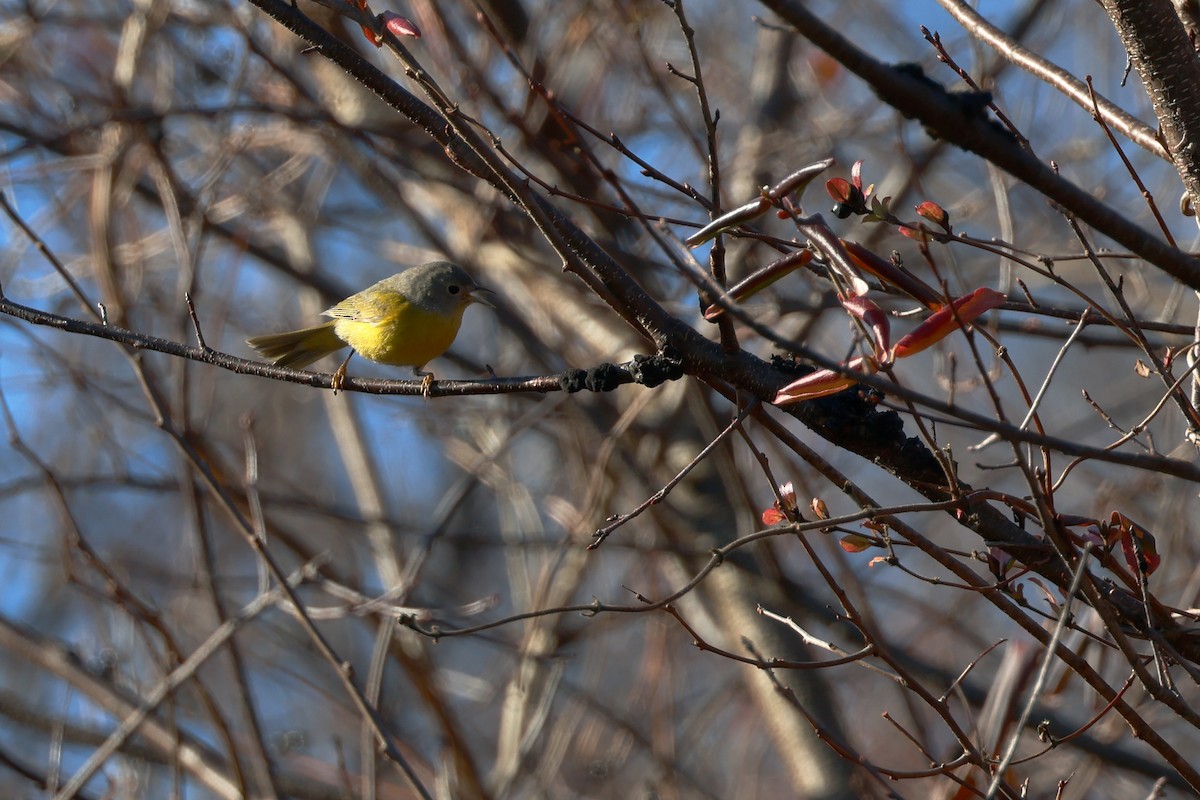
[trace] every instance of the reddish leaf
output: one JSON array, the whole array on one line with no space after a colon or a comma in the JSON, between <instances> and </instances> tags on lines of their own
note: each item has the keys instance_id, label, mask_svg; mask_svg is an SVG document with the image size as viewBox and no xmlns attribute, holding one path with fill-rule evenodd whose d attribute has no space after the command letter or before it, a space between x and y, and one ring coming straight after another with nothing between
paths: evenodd
<instances>
[{"instance_id":1,"label":"reddish leaf","mask_svg":"<svg viewBox=\"0 0 1200 800\"><path fill-rule=\"evenodd\" d=\"M822 172L834 164L832 157L824 160L811 164L791 174L770 189L767 194L773 200L777 200L798 192L802 195L810 182Z\"/></svg>"},{"instance_id":2,"label":"reddish leaf","mask_svg":"<svg viewBox=\"0 0 1200 800\"><path fill-rule=\"evenodd\" d=\"M836 275L839 295L861 296L867 293L869 286L859 273L856 266L840 239L833 234L824 224L808 224L801 227L812 243L826 258L829 269Z\"/></svg>"},{"instance_id":3,"label":"reddish leaf","mask_svg":"<svg viewBox=\"0 0 1200 800\"><path fill-rule=\"evenodd\" d=\"M1161 565L1161 557L1157 552L1155 539L1149 531L1119 512L1111 513L1111 524L1119 530L1121 546L1126 562L1135 573L1149 576Z\"/></svg>"},{"instance_id":4,"label":"reddish leaf","mask_svg":"<svg viewBox=\"0 0 1200 800\"><path fill-rule=\"evenodd\" d=\"M778 487L780 499L775 500L772 507L762 512L761 517L763 524L770 526L796 519L798 510L795 491L793 483L789 481Z\"/></svg>"},{"instance_id":5,"label":"reddish leaf","mask_svg":"<svg viewBox=\"0 0 1200 800\"><path fill-rule=\"evenodd\" d=\"M857 379L826 369L819 369L782 388L772 402L779 405L817 398L837 393L857 383ZM869 374L877 372L877 366L871 357L861 356L853 359L847 364L848 369Z\"/></svg>"},{"instance_id":6,"label":"reddish leaf","mask_svg":"<svg viewBox=\"0 0 1200 800\"><path fill-rule=\"evenodd\" d=\"M839 544L845 552L853 553L857 553L876 546L872 540L866 537L856 534L847 534L839 539Z\"/></svg>"},{"instance_id":7,"label":"reddish leaf","mask_svg":"<svg viewBox=\"0 0 1200 800\"><path fill-rule=\"evenodd\" d=\"M916 211L918 215L949 232L950 228L948 213L939 205L930 201L926 201L916 206Z\"/></svg>"},{"instance_id":8,"label":"reddish leaf","mask_svg":"<svg viewBox=\"0 0 1200 800\"><path fill-rule=\"evenodd\" d=\"M753 295L799 268L811 262L814 254L809 250L799 250L771 263L742 280L727 291L731 299L739 302ZM720 317L726 311L721 305L713 304L704 311L704 318L711 321Z\"/></svg>"},{"instance_id":9,"label":"reddish leaf","mask_svg":"<svg viewBox=\"0 0 1200 800\"><path fill-rule=\"evenodd\" d=\"M827 192L834 201L838 203L848 203L854 195L854 187L845 179L840 177L827 180L826 185Z\"/></svg>"},{"instance_id":10,"label":"reddish leaf","mask_svg":"<svg viewBox=\"0 0 1200 800\"><path fill-rule=\"evenodd\" d=\"M788 520L778 508L772 507L763 511L761 515L761 520L764 525L769 526L773 526Z\"/></svg>"},{"instance_id":11,"label":"reddish leaf","mask_svg":"<svg viewBox=\"0 0 1200 800\"><path fill-rule=\"evenodd\" d=\"M770 206L770 201L766 196L761 196L746 204L721 215L687 238L683 243L689 248L698 246L716 237L725 231L730 230L755 219L767 211Z\"/></svg>"},{"instance_id":12,"label":"reddish leaf","mask_svg":"<svg viewBox=\"0 0 1200 800\"><path fill-rule=\"evenodd\" d=\"M882 365L889 365L891 341L890 336L890 322L887 315L876 303L864 297L858 297L846 298L839 298L843 306L855 317L863 322L871 332L873 340L874 359Z\"/></svg>"},{"instance_id":13,"label":"reddish leaf","mask_svg":"<svg viewBox=\"0 0 1200 800\"><path fill-rule=\"evenodd\" d=\"M914 276L890 261L882 258L860 244L847 240L840 241L856 267L903 291L929 308L935 311L944 305L942 298L935 290Z\"/></svg>"},{"instance_id":14,"label":"reddish leaf","mask_svg":"<svg viewBox=\"0 0 1200 800\"><path fill-rule=\"evenodd\" d=\"M926 349L944 338L962 325L967 325L987 311L1001 306L1007 299L1005 295L987 287L981 287L970 294L956 299L953 303L954 312L950 307L944 307L932 315L897 343L892 353L895 359L906 357Z\"/></svg>"}]
</instances>

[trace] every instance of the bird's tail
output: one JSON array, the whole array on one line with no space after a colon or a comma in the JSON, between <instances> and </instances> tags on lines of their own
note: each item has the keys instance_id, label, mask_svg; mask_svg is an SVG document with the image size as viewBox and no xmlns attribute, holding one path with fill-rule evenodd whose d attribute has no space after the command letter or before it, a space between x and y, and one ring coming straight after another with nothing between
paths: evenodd
<instances>
[{"instance_id":1,"label":"bird's tail","mask_svg":"<svg viewBox=\"0 0 1200 800\"><path fill-rule=\"evenodd\" d=\"M247 344L263 356L272 360L275 365L296 368L303 368L325 356L341 349L347 345L334 332L335 320L321 325L298 330L254 337L247 340Z\"/></svg>"}]
</instances>

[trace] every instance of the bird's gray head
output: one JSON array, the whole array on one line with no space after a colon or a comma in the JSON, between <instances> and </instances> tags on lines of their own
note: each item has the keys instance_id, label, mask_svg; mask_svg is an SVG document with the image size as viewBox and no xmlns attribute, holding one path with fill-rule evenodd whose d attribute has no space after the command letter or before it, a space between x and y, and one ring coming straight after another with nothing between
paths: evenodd
<instances>
[{"instance_id":1,"label":"bird's gray head","mask_svg":"<svg viewBox=\"0 0 1200 800\"><path fill-rule=\"evenodd\" d=\"M399 292L411 302L427 311L443 314L448 314L459 311L474 302L492 306L492 302L485 296L492 291L478 285L464 269L448 261L434 261L410 268L386 280L388 288Z\"/></svg>"}]
</instances>

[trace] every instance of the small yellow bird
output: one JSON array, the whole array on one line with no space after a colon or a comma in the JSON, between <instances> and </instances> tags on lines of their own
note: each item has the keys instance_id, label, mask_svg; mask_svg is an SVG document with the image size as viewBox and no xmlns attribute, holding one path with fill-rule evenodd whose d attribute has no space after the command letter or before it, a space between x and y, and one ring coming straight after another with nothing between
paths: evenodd
<instances>
[{"instance_id":1,"label":"small yellow bird","mask_svg":"<svg viewBox=\"0 0 1200 800\"><path fill-rule=\"evenodd\" d=\"M474 302L494 307L491 301L478 293L491 291L478 285L460 266L444 261L436 261L413 267L383 280L329 308L322 313L335 319L322 325L286 332L248 338L247 344L276 365L301 368L348 345L353 349L334 374L333 387L336 391L344 382L347 364L355 352L370 360L390 365L412 367L416 375L423 378L423 394L428 394L434 375L421 369L426 363L444 353L456 338L465 308Z\"/></svg>"}]
</instances>

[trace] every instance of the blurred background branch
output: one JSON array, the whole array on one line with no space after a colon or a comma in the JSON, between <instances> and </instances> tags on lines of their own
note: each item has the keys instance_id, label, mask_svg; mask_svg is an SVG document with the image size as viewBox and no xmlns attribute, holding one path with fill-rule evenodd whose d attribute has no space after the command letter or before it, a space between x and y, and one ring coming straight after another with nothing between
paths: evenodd
<instances>
[{"instance_id":1,"label":"blurred background branch","mask_svg":"<svg viewBox=\"0 0 1200 800\"><path fill-rule=\"evenodd\" d=\"M846 2L414 2L386 10L338 0L212 4L2 1L0 39L0 187L9 210L0 252L0 388L8 445L1 462L0 785L6 795L83 796L310 797L1139 797L1200 792L1198 685L1197 431L1195 222L1174 198L1193 191L1188 140L1196 64L1189 4L1026 0L1013 4ZM323 308L409 265L446 258L497 292L497 308L471 311L427 399L396 370L362 361L341 394L329 391L332 359L300 372L254 361L246 336L314 324ZM831 156L836 161L803 191L784 179ZM998 301L968 320L962 300L984 290ZM279 599L281 573L297 577L294 599ZM772 404L785 385L797 403Z\"/></svg>"}]
</instances>

